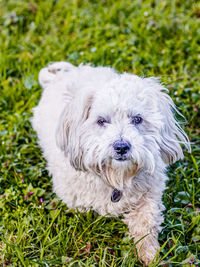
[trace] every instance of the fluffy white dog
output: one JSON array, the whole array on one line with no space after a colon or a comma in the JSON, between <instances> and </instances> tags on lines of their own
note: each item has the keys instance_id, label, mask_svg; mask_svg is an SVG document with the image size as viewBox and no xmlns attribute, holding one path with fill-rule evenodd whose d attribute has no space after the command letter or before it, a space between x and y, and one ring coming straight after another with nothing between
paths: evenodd
<instances>
[{"instance_id":1,"label":"fluffy white dog","mask_svg":"<svg viewBox=\"0 0 200 267\"><path fill-rule=\"evenodd\" d=\"M143 78L127 73L120 74L108 67L93 67L86 65L81 65L77 67L65 62L58 62L40 70L39 81L44 90L39 104L34 110L34 116L32 120L32 124L38 135L41 148L48 164L48 169L53 178L54 189L58 196L66 203L69 208L77 208L83 211L92 209L102 215L117 216L122 215L124 222L128 225L130 237L134 237L141 260L147 266L152 262L159 248L158 235L163 218L162 192L165 188L167 177L165 173L167 165L175 162L183 156L180 142L190 150L188 138L175 119L172 112L176 110L172 100L166 93L166 89L154 78Z\"/></svg>"}]
</instances>

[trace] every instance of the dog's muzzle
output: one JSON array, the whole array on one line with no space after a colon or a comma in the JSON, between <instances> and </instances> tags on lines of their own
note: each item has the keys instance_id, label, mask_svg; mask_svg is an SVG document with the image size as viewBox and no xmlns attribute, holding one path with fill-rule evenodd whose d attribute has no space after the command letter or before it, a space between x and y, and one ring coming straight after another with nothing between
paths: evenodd
<instances>
[{"instance_id":1,"label":"dog's muzzle","mask_svg":"<svg viewBox=\"0 0 200 267\"><path fill-rule=\"evenodd\" d=\"M113 146L115 153L115 159L120 161L124 161L127 160L127 155L128 153L131 149L131 145L128 141L118 140L120 141L116 141L113 145Z\"/></svg>"}]
</instances>

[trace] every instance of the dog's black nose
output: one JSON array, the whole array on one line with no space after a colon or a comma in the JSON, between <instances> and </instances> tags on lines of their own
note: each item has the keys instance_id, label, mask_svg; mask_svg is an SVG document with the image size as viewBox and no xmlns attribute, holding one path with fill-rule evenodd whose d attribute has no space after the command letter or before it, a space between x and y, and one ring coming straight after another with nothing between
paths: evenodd
<instances>
[{"instance_id":1,"label":"dog's black nose","mask_svg":"<svg viewBox=\"0 0 200 267\"><path fill-rule=\"evenodd\" d=\"M118 155L122 155L121 156L125 154L130 150L131 146L129 142L121 141L116 141L113 146L115 151Z\"/></svg>"}]
</instances>

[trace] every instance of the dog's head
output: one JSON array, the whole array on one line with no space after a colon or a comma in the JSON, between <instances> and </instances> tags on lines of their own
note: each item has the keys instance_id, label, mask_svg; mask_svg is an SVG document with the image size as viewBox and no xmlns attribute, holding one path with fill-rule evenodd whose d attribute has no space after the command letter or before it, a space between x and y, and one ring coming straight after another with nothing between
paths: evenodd
<instances>
[{"instance_id":1,"label":"dog's head","mask_svg":"<svg viewBox=\"0 0 200 267\"><path fill-rule=\"evenodd\" d=\"M165 93L166 89L154 78L141 78L137 76L127 74L123 74L105 85L104 88L98 88L98 81L95 88L93 87L82 88L71 100L62 114L57 132L57 142L60 148L69 156L71 164L75 169L89 172L93 172L102 177L111 185L119 188L125 179L132 177L140 170L153 174L155 167L161 161L167 164L173 163L183 156L180 142L190 149L188 138L172 114L176 109L173 102L169 96Z\"/></svg>"}]
</instances>

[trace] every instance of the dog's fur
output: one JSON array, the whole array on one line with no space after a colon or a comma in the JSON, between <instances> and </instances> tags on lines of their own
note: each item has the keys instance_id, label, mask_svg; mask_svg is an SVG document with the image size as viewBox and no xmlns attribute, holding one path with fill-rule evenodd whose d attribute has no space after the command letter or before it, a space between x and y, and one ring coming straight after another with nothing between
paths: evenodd
<instances>
[{"instance_id":1,"label":"dog's fur","mask_svg":"<svg viewBox=\"0 0 200 267\"><path fill-rule=\"evenodd\" d=\"M48 164L48 169L53 178L54 189L58 196L66 203L69 208L77 208L82 211L86 211L91 208L102 215L117 216L122 215L124 222L128 225L130 237L134 237L134 242L137 242L138 253L145 265L149 265L159 249L158 236L163 220L162 212L164 208L162 202L162 196L167 178L165 173L167 165L175 162L184 156L180 144L185 145L190 151L190 146L187 136L173 116L173 112L177 111L171 98L166 94L166 90L156 78L143 78L127 73L120 74L108 67L93 67L86 65L74 66L66 62L57 62L41 70L39 76L39 81L44 90L39 104L34 110L34 116L32 120L32 124L38 135L41 148ZM131 148L124 160L118 160L114 146L119 140L130 143ZM115 187L122 192L122 198L117 202L111 202L111 196ZM141 123L136 124L133 120L137 115L142 119ZM103 123L98 121L103 118Z\"/></svg>"}]
</instances>

